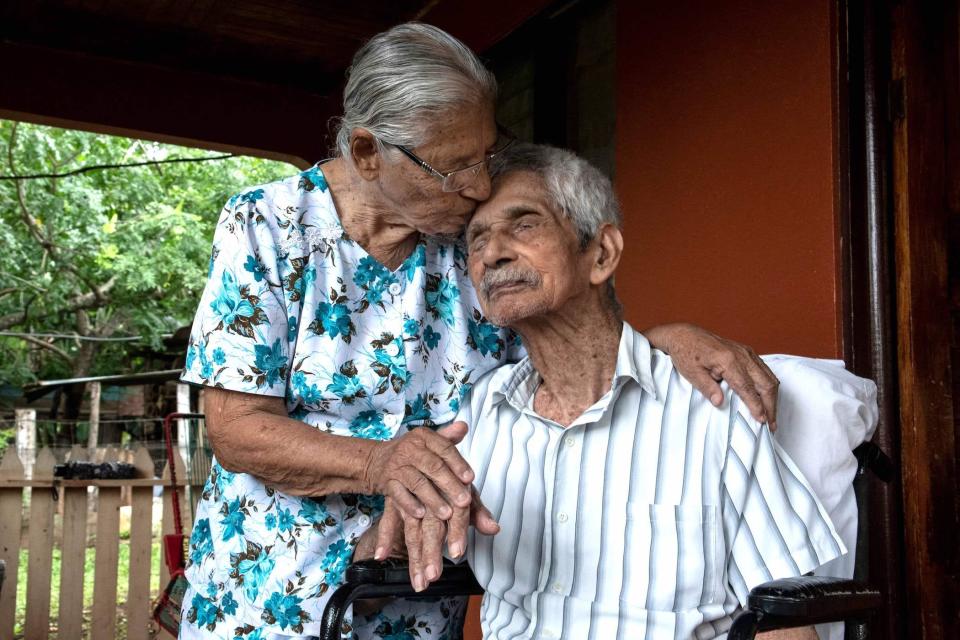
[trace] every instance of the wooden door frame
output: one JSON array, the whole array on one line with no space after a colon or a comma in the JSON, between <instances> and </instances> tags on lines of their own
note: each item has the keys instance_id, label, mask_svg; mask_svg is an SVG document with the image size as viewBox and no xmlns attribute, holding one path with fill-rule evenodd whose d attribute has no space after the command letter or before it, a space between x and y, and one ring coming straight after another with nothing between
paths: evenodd
<instances>
[{"instance_id":1,"label":"wooden door frame","mask_svg":"<svg viewBox=\"0 0 960 640\"><path fill-rule=\"evenodd\" d=\"M960 119L947 117L960 111L957 35L960 0L839 0L836 13L837 54L838 189L844 300L843 315L845 357L855 372L878 381L881 422L875 441L900 463L900 481L885 487L876 482L868 487L869 567L858 562L858 570L885 591L885 608L875 627L876 638L960 638L960 546L956 541L960 512L956 481L960 449L953 417L951 343L953 329L949 309L947 235L949 218L960 216L960 140Z\"/></svg>"},{"instance_id":2,"label":"wooden door frame","mask_svg":"<svg viewBox=\"0 0 960 640\"><path fill-rule=\"evenodd\" d=\"M877 383L880 421L873 440L896 461L900 455L899 402L896 349L895 278L892 207L890 197L891 155L891 133L889 105L890 77L890 35L889 13L874 0L838 0L835 6L836 139L838 167L837 197L840 214L839 245L843 295L841 304L844 358L850 370ZM862 533L856 575L883 589L884 606L872 629L876 638L891 640L906 637L903 615L903 503L900 485L870 480L858 486Z\"/></svg>"}]
</instances>

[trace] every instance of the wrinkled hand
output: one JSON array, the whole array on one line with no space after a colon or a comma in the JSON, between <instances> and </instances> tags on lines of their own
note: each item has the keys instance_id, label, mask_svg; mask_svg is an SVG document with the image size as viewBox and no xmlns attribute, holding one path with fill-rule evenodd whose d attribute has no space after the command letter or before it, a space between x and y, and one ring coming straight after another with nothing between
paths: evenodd
<instances>
[{"instance_id":1,"label":"wrinkled hand","mask_svg":"<svg viewBox=\"0 0 960 640\"><path fill-rule=\"evenodd\" d=\"M469 486L474 477L473 471L454 446L467 434L467 426L461 422L456 422L435 432L427 428L418 428L390 441L380 443L372 450L364 469L364 479L370 494L382 494L393 500L398 508L413 518L421 518L428 514L443 520L452 518L456 509L466 510L471 500Z\"/></svg>"},{"instance_id":2,"label":"wrinkled hand","mask_svg":"<svg viewBox=\"0 0 960 640\"><path fill-rule=\"evenodd\" d=\"M746 405L754 418L761 422L767 422L771 431L776 431L777 399L779 380L750 347L717 336L697 326L685 323L657 326L643 333L653 346L669 353L678 372L687 379L717 407L724 401L719 382L725 380Z\"/></svg>"},{"instance_id":3,"label":"wrinkled hand","mask_svg":"<svg viewBox=\"0 0 960 640\"><path fill-rule=\"evenodd\" d=\"M442 552L445 540L450 556L456 559L465 554L467 541L467 527L472 524L481 534L494 535L500 531L499 525L482 503L475 488L471 487L472 498L469 510L457 509L449 520L442 520L429 515L422 518L411 517L396 506L390 498L386 500L384 513L377 525L377 540L374 558L381 560L405 551L408 558L409 570L412 585L418 593L441 576L443 564Z\"/></svg>"}]
</instances>

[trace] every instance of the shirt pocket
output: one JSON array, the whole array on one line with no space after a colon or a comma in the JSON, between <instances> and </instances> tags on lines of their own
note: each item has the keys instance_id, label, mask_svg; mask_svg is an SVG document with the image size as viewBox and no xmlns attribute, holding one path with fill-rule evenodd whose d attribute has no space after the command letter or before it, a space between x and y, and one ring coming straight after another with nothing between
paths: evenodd
<instances>
[{"instance_id":1,"label":"shirt pocket","mask_svg":"<svg viewBox=\"0 0 960 640\"><path fill-rule=\"evenodd\" d=\"M630 562L635 571L646 572L646 596L645 602L634 603L647 609L678 612L717 602L721 593L723 558L719 536L719 508L711 505L686 505L629 503L627 516L629 521L629 548L641 557L630 558Z\"/></svg>"}]
</instances>

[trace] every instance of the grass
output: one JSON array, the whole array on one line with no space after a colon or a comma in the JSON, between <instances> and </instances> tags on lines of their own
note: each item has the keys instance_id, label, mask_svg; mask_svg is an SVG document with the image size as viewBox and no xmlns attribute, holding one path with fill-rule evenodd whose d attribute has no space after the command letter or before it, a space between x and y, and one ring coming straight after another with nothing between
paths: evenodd
<instances>
[{"instance_id":1,"label":"grass","mask_svg":"<svg viewBox=\"0 0 960 640\"><path fill-rule=\"evenodd\" d=\"M117 640L126 640L125 606L127 598L129 575L130 534L128 522L122 522L118 549L119 557L117 572ZM20 548L18 574L16 578L17 598L16 603L15 638L23 638L27 596L28 552L26 548ZM92 545L85 548L83 599L83 638L89 638L94 586L95 549ZM48 639L57 638L57 629L59 609L59 594L61 574L61 550L54 546L51 576L50 622ZM157 594L159 587L159 576L157 571L161 550L161 546L155 529L151 552L151 594ZM8 585L13 576L7 576Z\"/></svg>"}]
</instances>

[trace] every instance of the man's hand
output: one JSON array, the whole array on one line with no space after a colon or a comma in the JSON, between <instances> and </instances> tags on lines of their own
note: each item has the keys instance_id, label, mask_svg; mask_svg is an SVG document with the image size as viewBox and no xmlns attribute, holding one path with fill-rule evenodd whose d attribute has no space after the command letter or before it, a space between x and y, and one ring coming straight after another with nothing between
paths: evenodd
<instances>
[{"instance_id":1,"label":"man's hand","mask_svg":"<svg viewBox=\"0 0 960 640\"><path fill-rule=\"evenodd\" d=\"M744 402L756 420L768 423L771 432L776 430L778 379L750 347L722 338L694 325L682 323L658 326L642 332L654 347L662 350L670 355L677 370L716 406L720 406L724 400L719 381L726 380L730 387Z\"/></svg>"},{"instance_id":2,"label":"man's hand","mask_svg":"<svg viewBox=\"0 0 960 640\"><path fill-rule=\"evenodd\" d=\"M459 558L466 552L467 526L472 524L481 534L494 535L500 531L499 525L482 503L475 488L471 487L472 501L466 519L462 518L461 510L457 509L454 517L447 521L435 519L428 515L422 519L411 517L395 506L391 499L387 498L384 513L377 525L377 539L374 557L379 560L407 552L411 583L418 592L441 576L443 562L442 551L445 540L450 556L455 559Z\"/></svg>"},{"instance_id":3,"label":"man's hand","mask_svg":"<svg viewBox=\"0 0 960 640\"><path fill-rule=\"evenodd\" d=\"M415 429L398 438L378 444L372 451L365 464L364 475L370 494L382 494L392 499L401 510L413 518L421 518L429 514L441 520L451 519L457 509L466 510L471 502L469 487L474 477L472 470L454 446L466 435L467 429L465 423L457 422L436 432L426 428Z\"/></svg>"}]
</instances>

